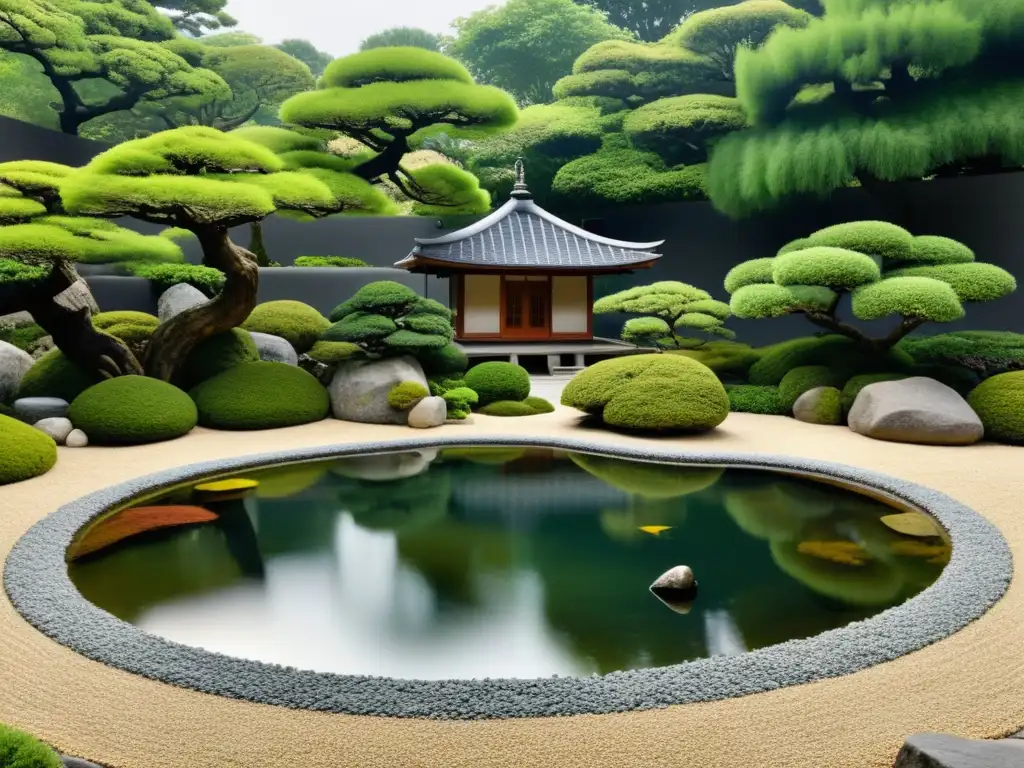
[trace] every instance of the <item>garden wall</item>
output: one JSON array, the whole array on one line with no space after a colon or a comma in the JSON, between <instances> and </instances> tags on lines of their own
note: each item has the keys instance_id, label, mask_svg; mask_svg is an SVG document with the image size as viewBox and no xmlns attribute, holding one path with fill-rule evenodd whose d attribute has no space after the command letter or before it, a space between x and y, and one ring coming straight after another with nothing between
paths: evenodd
<instances>
[{"instance_id":1,"label":"garden wall","mask_svg":"<svg viewBox=\"0 0 1024 768\"><path fill-rule=\"evenodd\" d=\"M939 234L959 239L973 248L980 259L1006 268L1023 282L1020 293L999 301L969 307L966 319L943 328L976 328L1024 331L1024 250L1020 246L1024 229L1019 200L1024 199L1024 172L885 185L876 193L863 188L841 190L825 202L796 205L780 212L734 221L722 216L708 203L678 203L557 212L592 231L616 238L641 241L664 239L663 257L654 269L625 276L598 278L596 297L625 287L657 280L683 280L708 290L718 298L726 298L721 284L727 271L739 261L773 254L782 244L826 225L860 219L883 219L902 225L917 234ZM342 217L305 223L273 217L264 223L264 242L271 257L287 266L299 255L331 255L357 257L378 268L387 268L408 254L416 237L433 237L469 223L469 218L387 217ZM393 271L263 269L261 275L260 299L299 298L326 312L360 286L374 279L396 279L447 303L447 281ZM81 165L106 146L0 117L0 160L33 158ZM102 309L152 308L154 299L146 285L135 279L88 275ZM742 341L759 345L808 332L811 326L797 317L774 320L730 321ZM598 316L595 329L599 336L616 336L622 318ZM235 241L248 246L250 235L247 227L232 231ZM146 232L154 228L131 221L120 222ZM189 260L198 261L198 250L188 247Z\"/></svg>"}]
</instances>

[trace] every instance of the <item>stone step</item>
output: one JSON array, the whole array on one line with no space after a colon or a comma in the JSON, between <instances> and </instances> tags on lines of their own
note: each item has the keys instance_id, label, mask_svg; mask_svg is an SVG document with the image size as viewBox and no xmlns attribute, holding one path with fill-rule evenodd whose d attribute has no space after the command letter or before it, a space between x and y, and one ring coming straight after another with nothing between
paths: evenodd
<instances>
[{"instance_id":1,"label":"stone step","mask_svg":"<svg viewBox=\"0 0 1024 768\"><path fill-rule=\"evenodd\" d=\"M920 733L908 737L897 757L893 768L1024 768L1024 739L1016 738L993 740L980 740L966 739L946 734Z\"/></svg>"}]
</instances>

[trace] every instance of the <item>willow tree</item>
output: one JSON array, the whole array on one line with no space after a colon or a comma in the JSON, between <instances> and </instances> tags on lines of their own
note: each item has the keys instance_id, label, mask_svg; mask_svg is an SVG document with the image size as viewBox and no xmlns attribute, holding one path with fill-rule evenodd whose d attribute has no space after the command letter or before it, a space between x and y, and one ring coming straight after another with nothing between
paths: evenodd
<instances>
[{"instance_id":1,"label":"willow tree","mask_svg":"<svg viewBox=\"0 0 1024 768\"><path fill-rule=\"evenodd\" d=\"M174 379L187 355L198 342L242 324L256 304L259 270L252 254L230 241L229 229L260 220L280 209L317 217L354 209L372 210L381 205L383 196L364 180L350 174L327 170L287 171L281 159L265 147L207 127L184 127L127 142L105 151L64 181L60 190L65 208L73 214L108 218L127 217L193 232L202 250L204 266L219 270L226 275L222 289L210 302L188 310L160 325L147 346L144 364L147 375L166 380Z\"/></svg>"},{"instance_id":2,"label":"willow tree","mask_svg":"<svg viewBox=\"0 0 1024 768\"><path fill-rule=\"evenodd\" d=\"M800 29L779 29L757 50L740 50L735 63L737 94L751 122L750 129L731 134L716 146L709 169L709 190L715 206L731 216L742 216L804 197L824 196L836 188L856 183L871 188L887 181L994 171L1024 165L1024 137L1017 128L1022 110L1024 4L1016 0L1001 3L978 0L951 0L935 3L918 0L823 0L825 14Z\"/></svg>"},{"instance_id":3,"label":"willow tree","mask_svg":"<svg viewBox=\"0 0 1024 768\"><path fill-rule=\"evenodd\" d=\"M58 190L73 168L41 161L18 161L0 164L0 314L26 311L52 338L55 346L70 360L87 370L105 376L143 373L140 364L124 342L95 328L91 319L96 305L85 283L76 272L74 264L176 262L184 259L181 249L168 238L143 235L102 219L66 216Z\"/></svg>"},{"instance_id":4,"label":"willow tree","mask_svg":"<svg viewBox=\"0 0 1024 768\"><path fill-rule=\"evenodd\" d=\"M504 90L476 84L464 66L442 54L414 47L387 47L372 49L330 62L319 81L317 90L299 94L285 101L280 112L282 121L306 128L334 131L358 141L368 150L350 172L371 183L391 182L409 198L430 209L449 206L456 197L462 210L485 209L490 202L473 175L451 164L430 165L414 171L404 166L403 161L422 139L438 131L478 136L513 126L518 114L514 101Z\"/></svg>"},{"instance_id":5,"label":"willow tree","mask_svg":"<svg viewBox=\"0 0 1024 768\"><path fill-rule=\"evenodd\" d=\"M908 334L928 322L952 322L965 316L964 303L995 300L1016 290L1015 277L995 265L976 261L974 252L964 244L945 237L925 235L915 237L905 229L886 222L862 221L831 226L782 247L776 256L751 260L735 266L725 277L725 290L731 295L730 308L735 317L749 319L802 315L818 327L850 338L871 353L886 353ZM854 318L865 321L895 319L899 320L888 334L878 337L840 317L844 296L850 296L850 310Z\"/></svg>"}]
</instances>

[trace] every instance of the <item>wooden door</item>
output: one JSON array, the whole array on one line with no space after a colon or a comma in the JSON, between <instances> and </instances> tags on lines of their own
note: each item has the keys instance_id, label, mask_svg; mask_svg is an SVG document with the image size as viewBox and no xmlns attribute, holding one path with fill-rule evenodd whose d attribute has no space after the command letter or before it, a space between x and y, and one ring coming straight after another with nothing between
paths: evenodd
<instances>
[{"instance_id":1,"label":"wooden door","mask_svg":"<svg viewBox=\"0 0 1024 768\"><path fill-rule=\"evenodd\" d=\"M502 337L518 339L546 339L550 337L551 297L550 280L546 277L506 276L503 281Z\"/></svg>"}]
</instances>

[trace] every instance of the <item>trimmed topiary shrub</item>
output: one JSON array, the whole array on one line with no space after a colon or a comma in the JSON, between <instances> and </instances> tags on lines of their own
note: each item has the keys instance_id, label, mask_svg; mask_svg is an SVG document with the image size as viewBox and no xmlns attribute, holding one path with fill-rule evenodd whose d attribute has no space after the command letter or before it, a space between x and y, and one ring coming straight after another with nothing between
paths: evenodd
<instances>
[{"instance_id":1,"label":"trimmed topiary shrub","mask_svg":"<svg viewBox=\"0 0 1024 768\"><path fill-rule=\"evenodd\" d=\"M352 357L362 351L357 345L346 342L317 341L306 353L310 358L329 365L339 363Z\"/></svg>"},{"instance_id":2,"label":"trimmed topiary shrub","mask_svg":"<svg viewBox=\"0 0 1024 768\"><path fill-rule=\"evenodd\" d=\"M182 368L181 379L185 387L189 389L235 366L259 360L259 353L254 341L248 332L239 328L235 328L228 332L215 335L198 344L189 354Z\"/></svg>"},{"instance_id":3,"label":"trimmed topiary shrub","mask_svg":"<svg viewBox=\"0 0 1024 768\"><path fill-rule=\"evenodd\" d=\"M0 485L10 484L35 477L46 473L55 465L57 458L57 449L55 441L44 433L16 419L0 415L0 461ZM3 732L0 725L0 757L3 756L2 738ZM0 765L7 765L1 759Z\"/></svg>"},{"instance_id":4,"label":"trimmed topiary shrub","mask_svg":"<svg viewBox=\"0 0 1024 768\"><path fill-rule=\"evenodd\" d=\"M330 321L314 308L302 302L289 300L279 300L262 303L256 306L241 327L246 330L279 336L288 340L299 354L309 351L330 325Z\"/></svg>"},{"instance_id":5,"label":"trimmed topiary shrub","mask_svg":"<svg viewBox=\"0 0 1024 768\"><path fill-rule=\"evenodd\" d=\"M791 370L784 376L778 387L780 401L788 410L792 409L794 403L804 392L817 387L842 387L848 377L845 372L820 365L799 366Z\"/></svg>"},{"instance_id":6,"label":"trimmed topiary shrub","mask_svg":"<svg viewBox=\"0 0 1024 768\"><path fill-rule=\"evenodd\" d=\"M261 361L241 364L203 382L190 392L198 410L199 424L208 428L227 430L259 430L293 426L322 420L329 414L330 405L328 393L315 377L298 367L282 363Z\"/></svg>"},{"instance_id":7,"label":"trimmed topiary shrub","mask_svg":"<svg viewBox=\"0 0 1024 768\"><path fill-rule=\"evenodd\" d=\"M844 416L849 413L857 396L862 389L870 384L886 381L892 381L907 378L907 374L883 372L869 373L856 375L846 381L841 390L841 409Z\"/></svg>"},{"instance_id":8,"label":"trimmed topiary shrub","mask_svg":"<svg viewBox=\"0 0 1024 768\"><path fill-rule=\"evenodd\" d=\"M388 395L388 404L397 410L408 410L430 394L429 390L418 382L410 381L403 381L392 388Z\"/></svg>"},{"instance_id":9,"label":"trimmed topiary shrub","mask_svg":"<svg viewBox=\"0 0 1024 768\"><path fill-rule=\"evenodd\" d=\"M186 393L170 384L154 378L130 375L108 379L86 390L71 403L68 417L76 427L84 431L93 445L132 445L152 443L181 437L191 431L197 424L197 408Z\"/></svg>"},{"instance_id":10,"label":"trimmed topiary shrub","mask_svg":"<svg viewBox=\"0 0 1024 768\"><path fill-rule=\"evenodd\" d=\"M58 397L70 402L84 391L102 380L99 374L87 371L71 361L58 349L52 349L39 358L26 373L20 383L18 397Z\"/></svg>"},{"instance_id":11,"label":"trimmed topiary shrub","mask_svg":"<svg viewBox=\"0 0 1024 768\"><path fill-rule=\"evenodd\" d=\"M985 427L985 437L991 440L1024 445L1024 371L1015 371L996 375L979 384L968 396L968 402L978 415Z\"/></svg>"},{"instance_id":12,"label":"trimmed topiary shrub","mask_svg":"<svg viewBox=\"0 0 1024 768\"><path fill-rule=\"evenodd\" d=\"M472 407L478 403L478 396L476 392L464 386L458 386L448 389L441 389L440 394L447 404L447 419L464 420L471 412ZM431 383L431 391L436 390Z\"/></svg>"},{"instance_id":13,"label":"trimmed topiary shrub","mask_svg":"<svg viewBox=\"0 0 1024 768\"><path fill-rule=\"evenodd\" d=\"M529 397L521 401L496 401L481 408L479 412L485 415L503 417L530 416L553 412L555 407L545 399L538 397Z\"/></svg>"},{"instance_id":14,"label":"trimmed topiary shrub","mask_svg":"<svg viewBox=\"0 0 1024 768\"><path fill-rule=\"evenodd\" d=\"M480 406L485 406L498 401L522 401L529 395L531 386L528 371L521 366L512 363L496 361L482 363L470 368L465 377L466 385L478 394Z\"/></svg>"},{"instance_id":15,"label":"trimmed topiary shrub","mask_svg":"<svg viewBox=\"0 0 1024 768\"><path fill-rule=\"evenodd\" d=\"M468 358L463 348L456 343L452 342L443 347L424 351L418 358L421 363L427 376L453 375L465 373L468 367Z\"/></svg>"},{"instance_id":16,"label":"trimmed topiary shrub","mask_svg":"<svg viewBox=\"0 0 1024 768\"><path fill-rule=\"evenodd\" d=\"M782 401L779 391L779 387L773 386L743 385L726 386L729 402L730 412L749 413L765 415L788 415L791 408L786 406Z\"/></svg>"},{"instance_id":17,"label":"trimmed topiary shrub","mask_svg":"<svg viewBox=\"0 0 1024 768\"><path fill-rule=\"evenodd\" d=\"M0 766L7 768L62 768L63 763L57 753L40 741L29 734L0 723Z\"/></svg>"},{"instance_id":18,"label":"trimmed topiary shrub","mask_svg":"<svg viewBox=\"0 0 1024 768\"><path fill-rule=\"evenodd\" d=\"M729 400L723 385L709 368L689 358L659 354L622 357L600 362L577 374L562 391L562 404L601 418L605 424L623 429L667 432L706 431L719 425L729 414Z\"/></svg>"},{"instance_id":19,"label":"trimmed topiary shrub","mask_svg":"<svg viewBox=\"0 0 1024 768\"><path fill-rule=\"evenodd\" d=\"M903 371L913 364L913 360L904 350L896 349L881 355L865 350L862 346L847 338L835 335L796 338L764 349L759 360L749 368L749 383L757 385L779 385L788 371L801 366L818 365L846 373L848 377L858 373L883 370Z\"/></svg>"},{"instance_id":20,"label":"trimmed topiary shrub","mask_svg":"<svg viewBox=\"0 0 1024 768\"><path fill-rule=\"evenodd\" d=\"M332 256L298 256L294 262L294 266L301 267L337 268L366 267L370 266L365 261L356 258Z\"/></svg>"}]
</instances>

